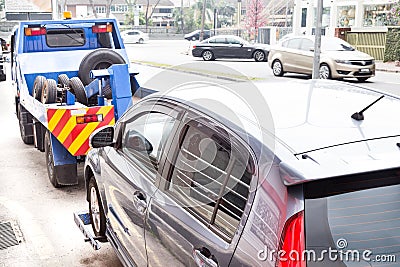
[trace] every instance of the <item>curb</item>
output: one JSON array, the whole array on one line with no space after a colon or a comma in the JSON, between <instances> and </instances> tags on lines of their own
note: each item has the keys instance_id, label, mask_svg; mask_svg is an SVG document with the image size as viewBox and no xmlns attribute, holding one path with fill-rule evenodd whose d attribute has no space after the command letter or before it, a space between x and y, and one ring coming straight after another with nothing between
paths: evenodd
<instances>
[{"instance_id":1,"label":"curb","mask_svg":"<svg viewBox=\"0 0 400 267\"><path fill-rule=\"evenodd\" d=\"M145 66L159 68L163 69L168 70L184 73L192 74L201 76L206 77L220 79L228 81L237 82L244 82L262 80L261 78L255 77L247 77L243 76L243 78L237 78L225 76L224 77L223 73L217 74L211 74L195 70L187 70L180 68L175 68L172 66L161 65L153 64L150 62L131 61L131 63Z\"/></svg>"},{"instance_id":2,"label":"curb","mask_svg":"<svg viewBox=\"0 0 400 267\"><path fill-rule=\"evenodd\" d=\"M398 70L384 69L385 68L380 69L382 68L376 68L376 71L388 72L393 73L400 73L400 69Z\"/></svg>"}]
</instances>

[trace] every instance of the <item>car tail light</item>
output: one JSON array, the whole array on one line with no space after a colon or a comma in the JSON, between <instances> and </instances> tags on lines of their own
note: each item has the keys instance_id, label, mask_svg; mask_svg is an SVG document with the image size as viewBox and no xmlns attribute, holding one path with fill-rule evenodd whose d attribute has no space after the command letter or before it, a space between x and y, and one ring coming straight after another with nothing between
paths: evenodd
<instances>
[{"instance_id":1,"label":"car tail light","mask_svg":"<svg viewBox=\"0 0 400 267\"><path fill-rule=\"evenodd\" d=\"M305 267L306 265L303 255L305 248L305 243L304 220L304 210L290 217L286 223L282 234L280 246L280 250L281 252L277 261L277 267Z\"/></svg>"},{"instance_id":2,"label":"car tail light","mask_svg":"<svg viewBox=\"0 0 400 267\"><path fill-rule=\"evenodd\" d=\"M24 29L25 36L34 36L45 35L46 33L46 28L44 27L29 27Z\"/></svg>"},{"instance_id":3,"label":"car tail light","mask_svg":"<svg viewBox=\"0 0 400 267\"><path fill-rule=\"evenodd\" d=\"M92 32L95 33L101 33L112 32L112 25L110 24L99 24L92 26Z\"/></svg>"},{"instance_id":4,"label":"car tail light","mask_svg":"<svg viewBox=\"0 0 400 267\"><path fill-rule=\"evenodd\" d=\"M99 122L103 121L103 115L101 114L89 114L91 115L77 116L76 119L77 124L89 123L92 122Z\"/></svg>"},{"instance_id":5,"label":"car tail light","mask_svg":"<svg viewBox=\"0 0 400 267\"><path fill-rule=\"evenodd\" d=\"M197 47L194 45L193 48L194 49Z\"/></svg>"}]
</instances>

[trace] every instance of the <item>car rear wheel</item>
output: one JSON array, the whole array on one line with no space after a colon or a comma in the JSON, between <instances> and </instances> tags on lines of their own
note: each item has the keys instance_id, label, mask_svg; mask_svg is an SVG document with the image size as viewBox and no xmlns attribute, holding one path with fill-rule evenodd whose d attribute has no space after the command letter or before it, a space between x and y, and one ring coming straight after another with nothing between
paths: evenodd
<instances>
[{"instance_id":1,"label":"car rear wheel","mask_svg":"<svg viewBox=\"0 0 400 267\"><path fill-rule=\"evenodd\" d=\"M359 77L356 79L360 82L364 82L368 80L370 78L368 77Z\"/></svg>"},{"instance_id":2,"label":"car rear wheel","mask_svg":"<svg viewBox=\"0 0 400 267\"><path fill-rule=\"evenodd\" d=\"M282 63L281 64L280 60L275 60L272 65L273 74L276 76L283 76L284 73Z\"/></svg>"},{"instance_id":3,"label":"car rear wheel","mask_svg":"<svg viewBox=\"0 0 400 267\"><path fill-rule=\"evenodd\" d=\"M106 220L104 210L102 205L98 188L97 184L94 177L93 176L90 178L88 190L89 196L89 210L92 227L92 228L94 232L95 236L105 236L106 226Z\"/></svg>"},{"instance_id":4,"label":"car rear wheel","mask_svg":"<svg viewBox=\"0 0 400 267\"><path fill-rule=\"evenodd\" d=\"M144 42L145 41L141 38L138 40L139 44L143 44Z\"/></svg>"},{"instance_id":5,"label":"car rear wheel","mask_svg":"<svg viewBox=\"0 0 400 267\"><path fill-rule=\"evenodd\" d=\"M51 79L47 79L43 86L42 97L41 102L44 104L51 104L56 102L57 98L57 84L55 80Z\"/></svg>"},{"instance_id":6,"label":"car rear wheel","mask_svg":"<svg viewBox=\"0 0 400 267\"><path fill-rule=\"evenodd\" d=\"M202 55L204 61L210 61L215 59L214 56L213 52L209 50L207 50L203 52Z\"/></svg>"},{"instance_id":7,"label":"car rear wheel","mask_svg":"<svg viewBox=\"0 0 400 267\"><path fill-rule=\"evenodd\" d=\"M46 82L46 78L44 76L40 76L40 75L36 77L34 81L33 89L32 94L33 92L33 97L38 100L41 101L43 87L45 82Z\"/></svg>"},{"instance_id":8,"label":"car rear wheel","mask_svg":"<svg viewBox=\"0 0 400 267\"><path fill-rule=\"evenodd\" d=\"M256 62L260 62L265 61L266 57L264 52L259 50L256 50L253 55L253 57Z\"/></svg>"},{"instance_id":9,"label":"car rear wheel","mask_svg":"<svg viewBox=\"0 0 400 267\"><path fill-rule=\"evenodd\" d=\"M328 65L326 64L321 64L319 71L319 78L322 79L330 79L331 77L331 71Z\"/></svg>"}]
</instances>

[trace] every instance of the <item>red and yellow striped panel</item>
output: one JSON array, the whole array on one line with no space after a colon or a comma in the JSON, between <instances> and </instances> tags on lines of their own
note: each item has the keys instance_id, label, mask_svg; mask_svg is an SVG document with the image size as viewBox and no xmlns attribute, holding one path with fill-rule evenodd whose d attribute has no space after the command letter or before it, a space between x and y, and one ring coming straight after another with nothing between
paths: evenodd
<instances>
[{"instance_id":1,"label":"red and yellow striped panel","mask_svg":"<svg viewBox=\"0 0 400 267\"><path fill-rule=\"evenodd\" d=\"M89 137L92 132L103 126L115 124L114 111L114 106L102 106L100 107L95 107L76 109L47 109L48 129L63 145L73 156L79 156L86 155L89 150ZM94 122L79 124L76 123L76 116L89 115L91 114L103 114L103 122Z\"/></svg>"}]
</instances>

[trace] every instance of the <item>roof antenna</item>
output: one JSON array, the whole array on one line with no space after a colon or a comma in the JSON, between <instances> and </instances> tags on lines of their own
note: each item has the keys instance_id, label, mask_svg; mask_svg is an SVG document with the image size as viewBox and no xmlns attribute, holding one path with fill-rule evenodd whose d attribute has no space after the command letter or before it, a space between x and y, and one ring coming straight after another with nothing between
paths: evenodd
<instances>
[{"instance_id":1,"label":"roof antenna","mask_svg":"<svg viewBox=\"0 0 400 267\"><path fill-rule=\"evenodd\" d=\"M381 96L376 100L366 107L359 112L354 113L351 117L353 119L359 121L364 120L364 116L363 113L372 106L383 98L384 98L384 95Z\"/></svg>"}]
</instances>

